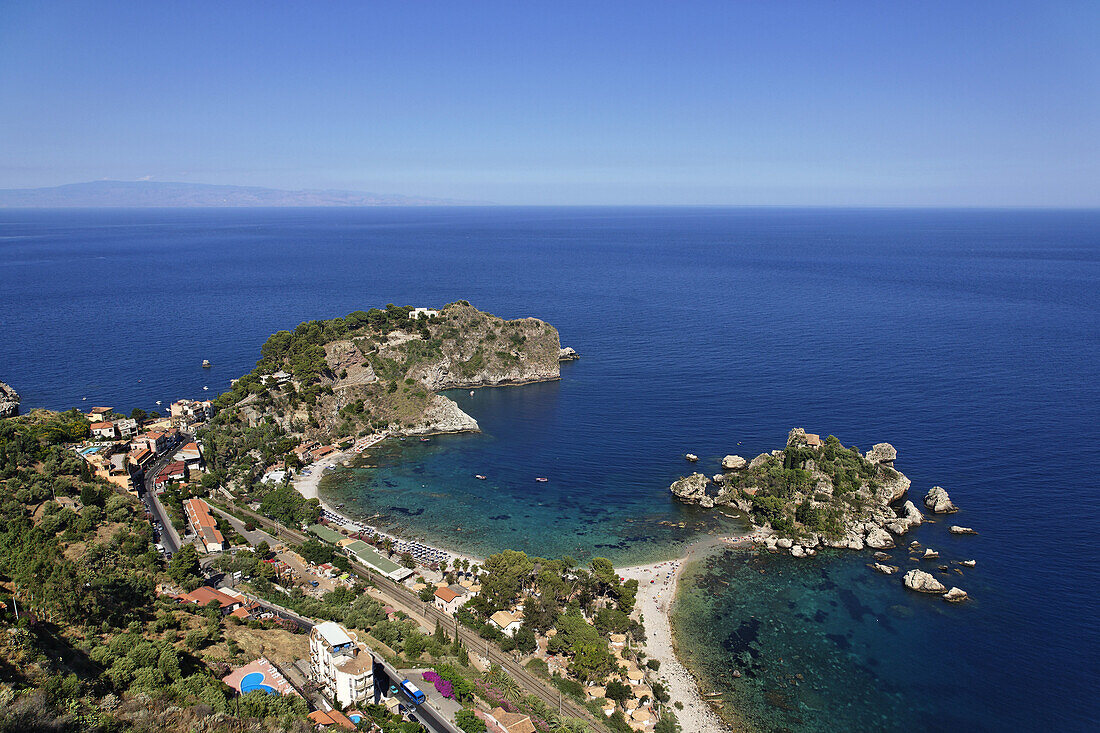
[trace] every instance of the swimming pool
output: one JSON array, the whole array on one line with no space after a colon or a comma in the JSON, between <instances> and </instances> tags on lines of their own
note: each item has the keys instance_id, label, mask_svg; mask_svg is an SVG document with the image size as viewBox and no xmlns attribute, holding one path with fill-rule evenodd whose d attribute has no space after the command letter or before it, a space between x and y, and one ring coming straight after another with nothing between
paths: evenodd
<instances>
[{"instance_id":1,"label":"swimming pool","mask_svg":"<svg viewBox=\"0 0 1100 733\"><path fill-rule=\"evenodd\" d=\"M240 684L240 689L243 694L258 690L263 691L269 694L278 694L274 688L264 683L265 675L261 672L253 672L243 677Z\"/></svg>"}]
</instances>

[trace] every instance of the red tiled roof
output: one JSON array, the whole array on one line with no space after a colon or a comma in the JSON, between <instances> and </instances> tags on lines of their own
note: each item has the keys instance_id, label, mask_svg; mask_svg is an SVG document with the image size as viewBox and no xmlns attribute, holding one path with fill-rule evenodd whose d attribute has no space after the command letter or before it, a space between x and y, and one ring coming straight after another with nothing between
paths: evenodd
<instances>
[{"instance_id":1,"label":"red tiled roof","mask_svg":"<svg viewBox=\"0 0 1100 733\"><path fill-rule=\"evenodd\" d=\"M218 601L220 606L223 608L240 603L240 600L207 586L202 586L190 592L182 594L178 597L183 600L202 606L206 606L210 601L214 600Z\"/></svg>"},{"instance_id":2,"label":"red tiled roof","mask_svg":"<svg viewBox=\"0 0 1100 733\"><path fill-rule=\"evenodd\" d=\"M113 423L109 422L100 422L91 424L90 427L93 430L113 427Z\"/></svg>"},{"instance_id":3,"label":"red tiled roof","mask_svg":"<svg viewBox=\"0 0 1100 733\"><path fill-rule=\"evenodd\" d=\"M459 596L457 593L448 587L436 588L434 595L445 603L449 603Z\"/></svg>"}]
</instances>

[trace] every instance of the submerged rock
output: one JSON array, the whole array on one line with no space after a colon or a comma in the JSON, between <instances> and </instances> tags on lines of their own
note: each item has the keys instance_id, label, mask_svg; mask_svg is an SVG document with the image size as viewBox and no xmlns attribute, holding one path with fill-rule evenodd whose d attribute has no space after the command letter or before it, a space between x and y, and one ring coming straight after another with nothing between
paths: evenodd
<instances>
[{"instance_id":1,"label":"submerged rock","mask_svg":"<svg viewBox=\"0 0 1100 733\"><path fill-rule=\"evenodd\" d=\"M879 561L883 561L891 559L891 555L884 552L878 551L873 554L874 559Z\"/></svg>"},{"instance_id":2,"label":"submerged rock","mask_svg":"<svg viewBox=\"0 0 1100 733\"><path fill-rule=\"evenodd\" d=\"M888 533L881 528L876 527L868 532L865 541L866 545L875 549L889 549L895 547L895 543Z\"/></svg>"},{"instance_id":3,"label":"submerged rock","mask_svg":"<svg viewBox=\"0 0 1100 733\"><path fill-rule=\"evenodd\" d=\"M726 455L722 460L722 468L727 471L739 470L745 468L748 464L746 459L737 455Z\"/></svg>"},{"instance_id":4,"label":"submerged rock","mask_svg":"<svg viewBox=\"0 0 1100 733\"><path fill-rule=\"evenodd\" d=\"M957 507L953 504L946 490L939 486L933 486L925 496L924 503L926 507L935 513L953 513L958 511Z\"/></svg>"},{"instance_id":5,"label":"submerged rock","mask_svg":"<svg viewBox=\"0 0 1100 733\"><path fill-rule=\"evenodd\" d=\"M919 592L928 593L943 593L946 589L940 581L930 574L920 570L914 569L907 572L903 577L903 582L906 588Z\"/></svg>"},{"instance_id":6,"label":"submerged rock","mask_svg":"<svg viewBox=\"0 0 1100 733\"><path fill-rule=\"evenodd\" d=\"M957 603L968 599L968 594L964 591L957 587L953 587L943 595L943 599L948 602Z\"/></svg>"},{"instance_id":7,"label":"submerged rock","mask_svg":"<svg viewBox=\"0 0 1100 733\"><path fill-rule=\"evenodd\" d=\"M962 535L977 535L978 533L971 528L954 525L948 528L951 534Z\"/></svg>"}]
</instances>

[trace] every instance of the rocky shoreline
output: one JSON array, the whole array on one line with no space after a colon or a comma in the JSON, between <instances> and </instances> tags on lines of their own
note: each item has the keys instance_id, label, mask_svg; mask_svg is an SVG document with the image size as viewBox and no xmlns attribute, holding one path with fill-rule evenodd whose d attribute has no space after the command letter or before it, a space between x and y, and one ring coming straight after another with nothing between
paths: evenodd
<instances>
[{"instance_id":1,"label":"rocky shoreline","mask_svg":"<svg viewBox=\"0 0 1100 733\"><path fill-rule=\"evenodd\" d=\"M890 443L876 443L865 455L844 446L832 435L825 440L798 427L789 432L786 448L759 455L750 461L738 455L726 455L721 462L722 472L710 478L697 472L673 482L669 491L682 502L706 507L733 506L744 513L757 532L757 541L770 551L784 551L797 558L811 557L824 548L876 551L876 560L882 551L895 548L903 536L927 520L908 494L912 481L893 467L898 453ZM967 599L966 593L957 588L946 589L928 573L909 571L902 582L912 590L941 593L947 601L956 602ZM958 511L944 487L932 486L922 501L931 514L950 514ZM878 562L868 565L877 572L891 575L899 568ZM956 535L978 534L970 527L952 526L949 531ZM939 554L927 549L921 559L937 559ZM699 460L692 454L686 455L687 461Z\"/></svg>"},{"instance_id":2,"label":"rocky shoreline","mask_svg":"<svg viewBox=\"0 0 1100 733\"><path fill-rule=\"evenodd\" d=\"M0 381L0 418L15 417L19 415L19 410L21 399L19 395L14 389L4 382Z\"/></svg>"}]
</instances>

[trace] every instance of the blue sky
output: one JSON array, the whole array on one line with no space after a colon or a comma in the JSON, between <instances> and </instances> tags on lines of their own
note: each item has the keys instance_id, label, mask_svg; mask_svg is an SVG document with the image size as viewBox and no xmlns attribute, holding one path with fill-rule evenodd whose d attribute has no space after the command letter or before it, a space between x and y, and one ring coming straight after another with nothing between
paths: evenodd
<instances>
[{"instance_id":1,"label":"blue sky","mask_svg":"<svg viewBox=\"0 0 1100 733\"><path fill-rule=\"evenodd\" d=\"M333 188L530 204L617 204L1099 206L1100 191L1100 2L644 2L149 2L0 2L0 187L42 186L103 178L263 185L281 188Z\"/></svg>"}]
</instances>

